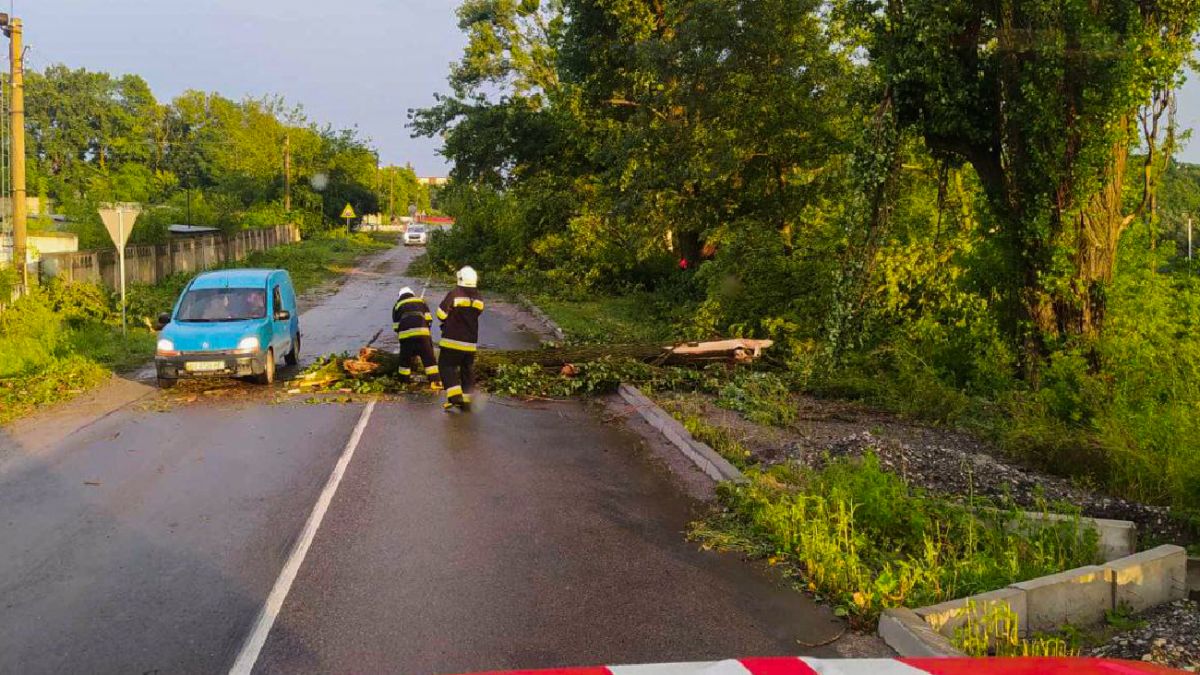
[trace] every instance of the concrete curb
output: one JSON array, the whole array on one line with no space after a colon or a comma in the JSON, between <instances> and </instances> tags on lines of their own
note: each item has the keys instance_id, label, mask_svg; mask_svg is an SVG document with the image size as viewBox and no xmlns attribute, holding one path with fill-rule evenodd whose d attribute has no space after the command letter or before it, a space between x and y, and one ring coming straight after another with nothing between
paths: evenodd
<instances>
[{"instance_id":1,"label":"concrete curb","mask_svg":"<svg viewBox=\"0 0 1200 675\"><path fill-rule=\"evenodd\" d=\"M895 650L900 657L964 657L964 653L954 648L948 639L934 629L912 610L905 608L884 609L879 621L878 633L888 646Z\"/></svg>"},{"instance_id":2,"label":"concrete curb","mask_svg":"<svg viewBox=\"0 0 1200 675\"><path fill-rule=\"evenodd\" d=\"M1099 565L1083 567L1012 584L1005 588L913 610L886 611L880 620L878 635L902 656L940 655L957 627L965 623L968 606L973 605L975 614L983 614L989 605L1005 604L1017 615L1021 636L1060 629L1066 623L1081 625L1103 621L1107 612L1123 605L1137 611L1185 598L1188 594L1188 561L1184 549L1178 546L1164 545ZM921 625L913 623L914 616Z\"/></svg>"},{"instance_id":3,"label":"concrete curb","mask_svg":"<svg viewBox=\"0 0 1200 675\"><path fill-rule=\"evenodd\" d=\"M744 484L747 480L744 474L709 446L695 439L677 420L647 397L637 388L627 384L621 384L618 390L619 395L637 411L641 417L658 430L703 472L715 481L731 481Z\"/></svg>"},{"instance_id":4,"label":"concrete curb","mask_svg":"<svg viewBox=\"0 0 1200 675\"><path fill-rule=\"evenodd\" d=\"M565 333L561 327L548 315L535 304L530 299L523 295L518 295L516 298L519 303L532 314L549 329L557 341L562 342L566 340Z\"/></svg>"}]
</instances>

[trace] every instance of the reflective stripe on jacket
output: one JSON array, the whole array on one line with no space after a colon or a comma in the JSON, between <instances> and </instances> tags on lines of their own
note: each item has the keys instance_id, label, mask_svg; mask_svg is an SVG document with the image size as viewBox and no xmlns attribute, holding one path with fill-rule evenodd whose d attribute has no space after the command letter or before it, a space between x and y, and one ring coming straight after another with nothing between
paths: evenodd
<instances>
[{"instance_id":1,"label":"reflective stripe on jacket","mask_svg":"<svg viewBox=\"0 0 1200 675\"><path fill-rule=\"evenodd\" d=\"M428 306L423 299L407 293L394 304L392 311L393 329L398 335L399 339L404 339L408 337L429 336L432 319Z\"/></svg>"},{"instance_id":2,"label":"reflective stripe on jacket","mask_svg":"<svg viewBox=\"0 0 1200 675\"><path fill-rule=\"evenodd\" d=\"M440 343L441 347L465 351L476 351L479 338L479 318L484 309L484 302L477 289L467 288L459 286L450 291L439 305L437 315L441 323L441 339Z\"/></svg>"}]
</instances>

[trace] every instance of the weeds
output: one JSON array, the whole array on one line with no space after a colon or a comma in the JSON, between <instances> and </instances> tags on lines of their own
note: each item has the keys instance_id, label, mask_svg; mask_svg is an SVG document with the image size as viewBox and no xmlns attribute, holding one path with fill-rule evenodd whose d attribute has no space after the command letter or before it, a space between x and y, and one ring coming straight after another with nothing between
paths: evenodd
<instances>
[{"instance_id":1,"label":"weeds","mask_svg":"<svg viewBox=\"0 0 1200 675\"><path fill-rule=\"evenodd\" d=\"M731 431L723 427L712 425L699 418L692 416L685 416L681 421L688 432L696 439L710 446L719 454L739 469L746 470L752 463L752 453Z\"/></svg>"},{"instance_id":2,"label":"weeds","mask_svg":"<svg viewBox=\"0 0 1200 675\"><path fill-rule=\"evenodd\" d=\"M693 526L692 536L709 546L769 555L792 566L809 590L827 598L857 625L871 624L884 607L921 606L995 589L1013 582L1096 562L1096 532L1079 530L1077 522L1033 523L1017 512L983 508L983 503L955 504L928 495L882 469L873 454L862 459L831 461L824 469L814 470L791 464L748 470L748 485L724 485L719 489L724 512Z\"/></svg>"},{"instance_id":3,"label":"weeds","mask_svg":"<svg viewBox=\"0 0 1200 675\"><path fill-rule=\"evenodd\" d=\"M1135 617L1133 611L1128 605L1122 604L1115 609L1106 611L1106 622L1109 627L1119 632L1124 632L1138 629L1148 625L1146 621Z\"/></svg>"},{"instance_id":4,"label":"weeds","mask_svg":"<svg viewBox=\"0 0 1200 675\"><path fill-rule=\"evenodd\" d=\"M952 644L967 655L973 657L1073 657L1079 655L1080 650L1062 637L1038 636L1028 639L1020 638L1018 632L1019 616L1004 602L990 603L982 613L973 601L968 601L965 611L966 622L955 630Z\"/></svg>"},{"instance_id":5,"label":"weeds","mask_svg":"<svg viewBox=\"0 0 1200 675\"><path fill-rule=\"evenodd\" d=\"M41 406L63 400L96 386L108 378L113 369L128 367L142 361L153 352L154 337L150 332L133 326L125 337L121 334L116 304L110 294L100 287L80 284L66 285L51 283L37 289L0 313L0 424L7 423Z\"/></svg>"}]
</instances>

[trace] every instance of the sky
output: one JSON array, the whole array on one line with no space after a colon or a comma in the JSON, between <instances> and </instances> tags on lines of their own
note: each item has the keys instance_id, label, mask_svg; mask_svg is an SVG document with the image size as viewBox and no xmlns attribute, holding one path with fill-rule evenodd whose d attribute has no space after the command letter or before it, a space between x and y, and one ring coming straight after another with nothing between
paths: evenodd
<instances>
[{"instance_id":1,"label":"sky","mask_svg":"<svg viewBox=\"0 0 1200 675\"><path fill-rule=\"evenodd\" d=\"M302 106L311 120L340 127L356 127L377 146L383 164L411 163L419 175L445 175L450 168L438 153L438 139L413 139L406 126L408 109L431 105L434 92L445 92L449 64L458 58L465 43L453 13L458 0L200 0L0 0L0 6L10 4L26 26L27 66L38 70L55 63L118 74L135 73L146 79L160 101L168 100L188 89L215 91L229 97L277 95ZM1200 76L1193 76L1180 93L1179 122L1186 129L1200 129ZM1183 160L1200 163L1200 132L1195 140L1180 153Z\"/></svg>"},{"instance_id":2,"label":"sky","mask_svg":"<svg viewBox=\"0 0 1200 675\"><path fill-rule=\"evenodd\" d=\"M446 92L449 64L459 58L465 42L453 15L458 0L338 0L318 3L312 0L0 0L0 11L8 11L9 2L25 26L27 68L38 69L57 63L117 74L134 73L144 77L160 101L168 101L189 88L217 92L232 98L277 94L302 107L311 120L344 128L356 126L378 148L383 165L411 163L419 175L444 176L450 169L437 153L438 139L413 139L406 126L408 109L432 105L434 92Z\"/></svg>"}]
</instances>

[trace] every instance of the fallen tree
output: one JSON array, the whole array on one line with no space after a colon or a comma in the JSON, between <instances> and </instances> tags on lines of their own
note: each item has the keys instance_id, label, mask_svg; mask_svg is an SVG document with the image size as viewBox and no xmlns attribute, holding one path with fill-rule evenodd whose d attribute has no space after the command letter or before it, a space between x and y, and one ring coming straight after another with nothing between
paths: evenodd
<instances>
[{"instance_id":1,"label":"fallen tree","mask_svg":"<svg viewBox=\"0 0 1200 675\"><path fill-rule=\"evenodd\" d=\"M562 375L570 377L578 364L593 362L606 358L625 359L656 365L701 366L713 363L748 363L757 357L773 343L768 340L733 339L715 342L695 342L668 346L645 344L565 346L530 350L481 350L476 363L477 372L485 376L495 373L502 366L533 366L559 370ZM300 386L319 387L350 378L372 378L396 374L400 364L399 353L364 346L355 357L333 358L308 372L300 378Z\"/></svg>"}]
</instances>

